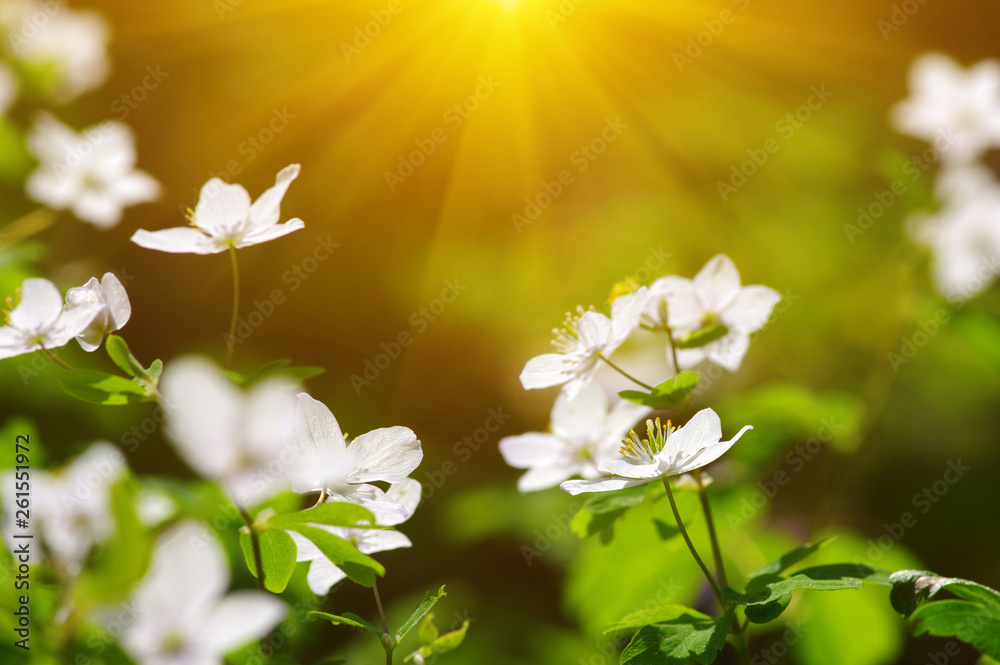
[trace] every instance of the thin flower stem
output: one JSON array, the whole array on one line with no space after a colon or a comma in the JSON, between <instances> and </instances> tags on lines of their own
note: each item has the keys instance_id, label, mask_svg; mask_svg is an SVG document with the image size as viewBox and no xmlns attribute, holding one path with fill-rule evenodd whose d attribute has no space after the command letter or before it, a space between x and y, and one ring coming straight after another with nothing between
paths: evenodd
<instances>
[{"instance_id":1,"label":"thin flower stem","mask_svg":"<svg viewBox=\"0 0 1000 665\"><path fill-rule=\"evenodd\" d=\"M614 363L599 353L597 357L617 371L625 377L640 386L650 391L654 390L653 386L651 386L645 383L626 372Z\"/></svg>"},{"instance_id":2,"label":"thin flower stem","mask_svg":"<svg viewBox=\"0 0 1000 665\"><path fill-rule=\"evenodd\" d=\"M675 375L679 375L680 371L676 344L671 329L664 324L663 329L666 333L670 347L671 354L675 372Z\"/></svg>"},{"instance_id":3,"label":"thin flower stem","mask_svg":"<svg viewBox=\"0 0 1000 665\"><path fill-rule=\"evenodd\" d=\"M700 470L695 470L692 474L698 484L700 501L704 512L713 550L716 569L716 573L720 586L724 587L728 586L723 559L707 493Z\"/></svg>"},{"instance_id":4,"label":"thin flower stem","mask_svg":"<svg viewBox=\"0 0 1000 665\"><path fill-rule=\"evenodd\" d=\"M239 273L236 251L234 246L230 244L229 251L233 276L233 303L229 333L226 343L225 369L229 369L235 345L235 336L239 307L240 294Z\"/></svg>"},{"instance_id":5,"label":"thin flower stem","mask_svg":"<svg viewBox=\"0 0 1000 665\"><path fill-rule=\"evenodd\" d=\"M39 344L40 348L46 355L60 366L65 369L69 370L73 370L74 368L62 360L57 356L50 350L43 345Z\"/></svg>"},{"instance_id":6,"label":"thin flower stem","mask_svg":"<svg viewBox=\"0 0 1000 665\"><path fill-rule=\"evenodd\" d=\"M24 239L42 231L50 226L57 217L57 213L47 208L40 208L4 226L0 231L0 246L9 247Z\"/></svg>"},{"instance_id":7,"label":"thin flower stem","mask_svg":"<svg viewBox=\"0 0 1000 665\"><path fill-rule=\"evenodd\" d=\"M255 565L258 591L264 595L266 592L262 560L262 556L257 532L252 518L247 511L240 503L235 504L247 525L250 535ZM273 651L270 641L270 637L268 636L261 639L261 649L263 654L269 657Z\"/></svg>"},{"instance_id":8,"label":"thin flower stem","mask_svg":"<svg viewBox=\"0 0 1000 665\"><path fill-rule=\"evenodd\" d=\"M721 591L716 581L702 559L697 552L689 536L681 518L667 477L663 477L662 481L666 489L666 493L676 522L679 530L696 562L699 566L709 583L718 601L725 607L727 606L722 599Z\"/></svg>"},{"instance_id":9,"label":"thin flower stem","mask_svg":"<svg viewBox=\"0 0 1000 665\"><path fill-rule=\"evenodd\" d=\"M373 581L372 588L384 632L382 641L383 647L386 653L386 665L392 665L392 657L393 647L389 645L388 640L392 639L390 633L386 617L378 590L377 583Z\"/></svg>"}]
</instances>

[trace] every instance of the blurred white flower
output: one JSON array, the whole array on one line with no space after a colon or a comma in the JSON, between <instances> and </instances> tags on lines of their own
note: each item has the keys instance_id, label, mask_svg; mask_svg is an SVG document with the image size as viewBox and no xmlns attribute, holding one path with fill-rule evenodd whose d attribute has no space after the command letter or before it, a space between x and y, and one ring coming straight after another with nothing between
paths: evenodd
<instances>
[{"instance_id":1,"label":"blurred white flower","mask_svg":"<svg viewBox=\"0 0 1000 665\"><path fill-rule=\"evenodd\" d=\"M929 53L916 58L910 70L910 97L896 105L892 110L892 120L899 131L932 143L942 150L941 160L949 164L964 163L977 159L985 150L1000 145L1000 60L986 60L966 69L947 55L939 53Z\"/></svg>"},{"instance_id":2,"label":"blurred white flower","mask_svg":"<svg viewBox=\"0 0 1000 665\"><path fill-rule=\"evenodd\" d=\"M116 121L106 121L79 134L49 115L42 112L27 138L29 147L40 163L26 183L26 191L31 198L56 210L70 210L77 218L103 229L112 227L120 222L124 207L152 201L158 197L161 189L159 183L145 172L135 169L136 155L133 132L127 125Z\"/></svg>"},{"instance_id":3,"label":"blurred white flower","mask_svg":"<svg viewBox=\"0 0 1000 665\"><path fill-rule=\"evenodd\" d=\"M136 620L124 626L119 640L124 649L138 665L218 665L226 654L266 635L285 617L287 607L275 597L252 591L239 591L226 594L230 581L230 570L221 545L208 529L192 521L186 521L173 526L158 538L149 573L133 593L130 601Z\"/></svg>"},{"instance_id":4,"label":"blurred white flower","mask_svg":"<svg viewBox=\"0 0 1000 665\"><path fill-rule=\"evenodd\" d=\"M297 532L287 531L297 545L297 562L310 562L307 579L310 589L318 595L326 595L332 586L344 578L346 574L322 554L320 550L309 540ZM335 527L314 523L312 526L325 530L351 543L361 552L368 555L378 552L387 551L411 546L411 541L403 534L395 530L355 529ZM386 493L389 499L403 507L406 513L405 517L396 512L373 511L376 524L382 526L395 526L406 520L415 510L420 501L422 489L418 480L407 478L391 485Z\"/></svg>"},{"instance_id":5,"label":"blurred white flower","mask_svg":"<svg viewBox=\"0 0 1000 665\"><path fill-rule=\"evenodd\" d=\"M558 353L545 354L529 359L519 377L525 389L545 388L565 384L563 390L570 398L574 397L594 378L601 358L608 359L638 326L641 313L647 298L646 287L641 287L638 291L617 297L612 304L610 317L595 311L584 311L578 308L579 316L575 317L568 314L563 330L553 330L557 337L553 343Z\"/></svg>"},{"instance_id":6,"label":"blurred white flower","mask_svg":"<svg viewBox=\"0 0 1000 665\"><path fill-rule=\"evenodd\" d=\"M121 476L124 466L124 456L107 442L96 442L62 469L53 473L42 470L33 470L30 475L31 504L29 522L31 530L16 527L16 471L9 471L4 475L1 486L4 492L3 530L13 551L22 540L10 536L32 533L44 543L45 550L61 570L70 575L76 575L93 546L103 543L113 534L115 525L110 508L110 488ZM39 549L32 548L33 557L39 555Z\"/></svg>"},{"instance_id":7,"label":"blurred white flower","mask_svg":"<svg viewBox=\"0 0 1000 665\"><path fill-rule=\"evenodd\" d=\"M405 427L381 428L361 435L348 445L335 417L326 406L304 393L299 393L295 432L295 443L302 453L289 474L295 492L325 491L332 497L360 504L374 511L397 513L404 518L408 516L407 510L371 482L400 483L420 464L423 455L420 441L412 431Z\"/></svg>"},{"instance_id":8,"label":"blurred white flower","mask_svg":"<svg viewBox=\"0 0 1000 665\"><path fill-rule=\"evenodd\" d=\"M11 69L0 61L0 116L4 115L10 108L16 100L19 89L17 80Z\"/></svg>"},{"instance_id":9,"label":"blurred white flower","mask_svg":"<svg viewBox=\"0 0 1000 665\"><path fill-rule=\"evenodd\" d=\"M588 492L612 491L648 483L670 476L684 474L701 468L721 457L752 426L744 426L731 441L721 441L721 423L716 413L711 409L704 409L695 414L688 423L679 428L673 428L669 421L664 426L657 417L655 422L647 420L647 438L640 438L633 430L623 444L620 459L603 461L598 465L600 470L612 477L591 480L568 480L559 486L572 495Z\"/></svg>"},{"instance_id":10,"label":"blurred white flower","mask_svg":"<svg viewBox=\"0 0 1000 665\"><path fill-rule=\"evenodd\" d=\"M84 304L64 309L63 300L57 287L51 281L41 278L30 278L24 281L20 290L20 301L6 316L6 326L0 328L0 359L12 357L43 349L49 350L66 345L71 340L84 332L100 311L100 305Z\"/></svg>"},{"instance_id":11,"label":"blurred white flower","mask_svg":"<svg viewBox=\"0 0 1000 665\"><path fill-rule=\"evenodd\" d=\"M266 191L252 204L247 190L239 184L229 184L218 178L212 178L203 187L189 227L178 227L155 231L137 230L131 238L134 243L146 248L173 253L216 254L232 248L242 248L265 242L304 228L304 222L296 217L280 225L280 204L290 184L299 174L300 166L294 163L278 173L275 185Z\"/></svg>"},{"instance_id":12,"label":"blurred white flower","mask_svg":"<svg viewBox=\"0 0 1000 665\"><path fill-rule=\"evenodd\" d=\"M973 164L945 169L939 176L935 186L936 192L942 203L942 209L935 214L912 217L909 221L910 232L915 240L929 247L932 251L934 280L938 291L950 301L957 302L972 298L991 284L1000 272L1000 184L985 165Z\"/></svg>"},{"instance_id":13,"label":"blurred white flower","mask_svg":"<svg viewBox=\"0 0 1000 665\"><path fill-rule=\"evenodd\" d=\"M222 481L239 504L255 505L287 487L286 470L296 463L300 453L289 445L294 423L296 402L291 382L281 379L265 380L244 393L210 362L193 356L170 362L164 370L159 386L167 416L167 433L179 454L190 467L206 478Z\"/></svg>"},{"instance_id":14,"label":"blurred white flower","mask_svg":"<svg viewBox=\"0 0 1000 665\"><path fill-rule=\"evenodd\" d=\"M621 400L609 409L608 398L597 384L588 384L573 398L560 393L551 412L551 433L534 432L502 438L498 447L508 465L529 470L519 478L518 487L522 493L554 487L575 475L588 479L600 477L598 463L613 456L618 451L622 439L633 425L649 413L652 409Z\"/></svg>"},{"instance_id":15,"label":"blurred white flower","mask_svg":"<svg viewBox=\"0 0 1000 665\"><path fill-rule=\"evenodd\" d=\"M113 273L107 272L99 283L96 277L90 279L85 285L69 289L66 295L67 309L88 305L95 305L99 308L97 313L86 329L76 338L81 347L88 352L96 350L100 345L105 335L121 329L129 320L131 313L131 305L125 288Z\"/></svg>"},{"instance_id":16,"label":"blurred white flower","mask_svg":"<svg viewBox=\"0 0 1000 665\"><path fill-rule=\"evenodd\" d=\"M726 256L721 254L712 258L693 279L671 276L661 278L650 286L644 317L662 323L662 313L665 307L669 326L675 339L681 339L703 328L713 325L723 325L729 330L723 337L700 347L676 350L681 371L707 359L731 371L738 370L749 347L750 334L762 328L767 322L774 307L781 299L780 293L770 288L757 285L742 287L739 274L733 262Z\"/></svg>"},{"instance_id":17,"label":"blurred white flower","mask_svg":"<svg viewBox=\"0 0 1000 665\"><path fill-rule=\"evenodd\" d=\"M57 102L68 102L82 93L98 87L106 80L110 67L107 51L108 28L103 18L95 12L69 10L63 2L40 2L29 0L7 0L0 9L0 21L4 24L8 46L13 56L23 62L36 67L52 67L57 78L54 83L53 96Z\"/></svg>"}]
</instances>

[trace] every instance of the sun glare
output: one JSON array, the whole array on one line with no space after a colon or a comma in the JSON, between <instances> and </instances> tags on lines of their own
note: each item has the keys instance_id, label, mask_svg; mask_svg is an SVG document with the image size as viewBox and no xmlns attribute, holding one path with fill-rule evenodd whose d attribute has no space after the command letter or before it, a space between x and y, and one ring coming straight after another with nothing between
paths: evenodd
<instances>
[{"instance_id":1,"label":"sun glare","mask_svg":"<svg viewBox=\"0 0 1000 665\"><path fill-rule=\"evenodd\" d=\"M487 1L500 6L505 12L514 12L523 4L529 0L487 0Z\"/></svg>"}]
</instances>

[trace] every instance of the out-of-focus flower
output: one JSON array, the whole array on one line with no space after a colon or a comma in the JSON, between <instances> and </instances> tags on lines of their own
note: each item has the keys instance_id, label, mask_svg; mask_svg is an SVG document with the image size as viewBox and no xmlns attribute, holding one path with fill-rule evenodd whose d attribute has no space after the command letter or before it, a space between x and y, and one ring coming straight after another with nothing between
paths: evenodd
<instances>
[{"instance_id":1,"label":"out-of-focus flower","mask_svg":"<svg viewBox=\"0 0 1000 665\"><path fill-rule=\"evenodd\" d=\"M739 274L733 262L726 256L721 254L712 258L693 279L671 276L663 277L651 285L643 317L660 320L665 306L668 324L675 339L686 337L701 329L714 325L724 325L728 330L724 336L703 346L686 349L677 349L677 357L682 369L689 368L707 359L731 371L738 370L749 347L750 334L762 328L767 322L774 307L782 299L778 292L768 287L757 285L742 287Z\"/></svg>"},{"instance_id":2,"label":"out-of-focus flower","mask_svg":"<svg viewBox=\"0 0 1000 665\"><path fill-rule=\"evenodd\" d=\"M295 430L295 444L303 452L289 473L293 489L298 492L324 491L332 497L360 504L374 511L395 513L405 518L408 514L407 510L372 483L381 481L395 484L405 479L419 465L423 455L421 445L414 432L405 427L381 428L361 435L348 445L336 418L326 406L304 393L299 393Z\"/></svg>"},{"instance_id":3,"label":"out-of-focus flower","mask_svg":"<svg viewBox=\"0 0 1000 665\"><path fill-rule=\"evenodd\" d=\"M12 548L16 548L20 540L10 536L32 534L43 541L45 551L50 554L56 565L67 574L75 575L93 547L106 541L114 532L114 521L110 508L110 488L121 476L124 466L124 456L108 442L97 442L59 471L52 473L42 470L32 471L29 482L31 494L29 529L17 527L17 509L15 492L20 491L15 470L4 475L2 487L4 494L3 530Z\"/></svg>"},{"instance_id":4,"label":"out-of-focus flower","mask_svg":"<svg viewBox=\"0 0 1000 665\"><path fill-rule=\"evenodd\" d=\"M966 69L945 54L928 52L915 60L910 71L910 97L896 105L892 111L893 122L899 131L935 144L941 151L941 161L952 164L969 162L976 159L986 150L1000 145L1000 61L986 60Z\"/></svg>"},{"instance_id":5,"label":"out-of-focus flower","mask_svg":"<svg viewBox=\"0 0 1000 665\"><path fill-rule=\"evenodd\" d=\"M215 254L234 248L248 247L280 237L304 227L304 222L296 217L279 225L281 202L290 184L299 174L300 166L294 163L278 173L275 185L266 191L252 204L247 190L239 184L229 184L217 178L212 178L203 187L189 227L178 227L155 231L137 230L131 238L134 243L146 248L173 253Z\"/></svg>"},{"instance_id":6,"label":"out-of-focus flower","mask_svg":"<svg viewBox=\"0 0 1000 665\"><path fill-rule=\"evenodd\" d=\"M287 487L286 471L297 462L300 453L289 445L293 431L296 401L290 382L280 379L272 379L259 383L246 392L240 391L214 364L200 358L188 357L171 362L165 367L159 385L167 415L167 433L181 457L196 471L206 478L222 481L239 504L254 505Z\"/></svg>"},{"instance_id":7,"label":"out-of-focus flower","mask_svg":"<svg viewBox=\"0 0 1000 665\"><path fill-rule=\"evenodd\" d=\"M39 161L38 169L31 174L26 184L27 193L31 198L56 210L70 210L77 218L101 228L110 228L119 223L125 207L156 200L161 190L158 182L145 172L135 169L136 153L132 131L127 125L116 121L106 121L79 134L49 115L42 112L28 136L28 146Z\"/></svg>"},{"instance_id":8,"label":"out-of-focus flower","mask_svg":"<svg viewBox=\"0 0 1000 665\"><path fill-rule=\"evenodd\" d=\"M716 413L711 409L704 409L695 414L688 423L679 428L673 428L669 422L664 426L657 417L655 422L647 420L647 438L640 438L633 430L623 442L620 459L603 461L597 466L610 477L591 480L568 480L559 486L572 495L588 492L611 491L648 483L670 476L688 473L701 468L721 457L752 426L745 426L730 441L721 441L721 423Z\"/></svg>"},{"instance_id":9,"label":"out-of-focus flower","mask_svg":"<svg viewBox=\"0 0 1000 665\"><path fill-rule=\"evenodd\" d=\"M10 68L6 65L0 62L0 116L4 115L10 108L16 100L19 89L16 77Z\"/></svg>"},{"instance_id":10,"label":"out-of-focus flower","mask_svg":"<svg viewBox=\"0 0 1000 665\"><path fill-rule=\"evenodd\" d=\"M110 67L107 51L108 28L103 18L95 12L70 10L62 3L16 0L5 2L0 9L0 21L6 29L6 40L13 57L37 69L51 67L57 77L53 84L53 97L60 102L69 101L81 94L99 86L106 80Z\"/></svg>"},{"instance_id":11,"label":"out-of-focus flower","mask_svg":"<svg viewBox=\"0 0 1000 665\"><path fill-rule=\"evenodd\" d=\"M230 581L230 573L221 544L209 530L190 520L176 525L159 536L149 573L133 593L130 606L134 608L135 620L124 627L119 642L138 665L213 665L222 662L224 655L266 634L276 626L286 614L286 606L275 597L251 591L239 591L226 594Z\"/></svg>"},{"instance_id":12,"label":"out-of-focus flower","mask_svg":"<svg viewBox=\"0 0 1000 665\"><path fill-rule=\"evenodd\" d=\"M638 291L617 297L612 304L610 317L595 311L578 310L579 316L567 315L564 329L554 331L556 338L553 343L557 352L534 357L527 362L520 376L524 389L536 389L565 384L563 390L571 399L593 380L601 358L608 359L639 325L639 319L647 298L646 287L641 287Z\"/></svg>"},{"instance_id":13,"label":"out-of-focus flower","mask_svg":"<svg viewBox=\"0 0 1000 665\"><path fill-rule=\"evenodd\" d=\"M288 531L297 546L297 562L310 562L307 579L310 589L318 595L325 595L333 586L347 575L328 559L322 553L313 543L303 536L293 531ZM411 541L403 534L394 530L362 529L354 529L314 524L313 526L327 531L353 544L361 552L368 555L378 552L387 551L411 546ZM395 526L406 520L415 510L420 501L422 488L418 480L408 478L392 484L386 493L388 498L403 508L406 513L405 517L396 512L373 511L376 524L380 526Z\"/></svg>"},{"instance_id":14,"label":"out-of-focus flower","mask_svg":"<svg viewBox=\"0 0 1000 665\"><path fill-rule=\"evenodd\" d=\"M121 329L129 320L131 313L131 305L125 288L113 273L107 272L99 283L96 277L90 279L85 285L69 289L66 295L66 308L72 308L89 305L97 305L98 312L85 330L76 338L81 347L88 352L96 350L100 345L105 335Z\"/></svg>"},{"instance_id":15,"label":"out-of-focus flower","mask_svg":"<svg viewBox=\"0 0 1000 665\"><path fill-rule=\"evenodd\" d=\"M934 280L938 291L950 301L957 302L972 298L991 284L1000 272L1000 184L986 167L976 164L944 169L935 184L936 192L943 204L941 210L935 214L915 217L910 220L911 235L917 242L927 245L932 251Z\"/></svg>"},{"instance_id":16,"label":"out-of-focus flower","mask_svg":"<svg viewBox=\"0 0 1000 665\"><path fill-rule=\"evenodd\" d=\"M20 290L20 301L6 316L7 325L0 328L0 359L13 357L43 349L51 350L65 345L85 331L100 311L100 305L86 304L64 309L62 297L56 286L45 278L30 278L24 281Z\"/></svg>"},{"instance_id":17,"label":"out-of-focus flower","mask_svg":"<svg viewBox=\"0 0 1000 665\"><path fill-rule=\"evenodd\" d=\"M635 423L650 412L649 408L621 400L609 409L608 400L603 390L596 384L588 384L573 398L560 393L551 412L551 433L534 432L503 438L499 443L500 452L511 467L529 469L518 479L518 488L522 493L554 487L576 475L589 479L600 477L598 463L613 456L619 448L621 439Z\"/></svg>"}]
</instances>

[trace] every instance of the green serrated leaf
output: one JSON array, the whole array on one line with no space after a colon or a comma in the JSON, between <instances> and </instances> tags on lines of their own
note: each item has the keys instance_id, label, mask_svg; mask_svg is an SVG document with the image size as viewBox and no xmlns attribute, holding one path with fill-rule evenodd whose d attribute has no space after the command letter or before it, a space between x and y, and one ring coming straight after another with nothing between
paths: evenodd
<instances>
[{"instance_id":1,"label":"green serrated leaf","mask_svg":"<svg viewBox=\"0 0 1000 665\"><path fill-rule=\"evenodd\" d=\"M766 581L759 590L741 594L728 587L723 590L723 602L746 605L759 605L771 603L797 589L818 590L839 590L860 588L864 582L886 585L890 585L888 572L867 566L854 564L830 564L801 570L788 577L774 576Z\"/></svg>"},{"instance_id":2,"label":"green serrated leaf","mask_svg":"<svg viewBox=\"0 0 1000 665\"><path fill-rule=\"evenodd\" d=\"M689 349L701 347L725 337L729 332L729 328L721 324L713 324L695 331L683 339L675 340L675 344L678 349Z\"/></svg>"},{"instance_id":3,"label":"green serrated leaf","mask_svg":"<svg viewBox=\"0 0 1000 665\"><path fill-rule=\"evenodd\" d=\"M661 410L678 408L697 385L700 378L699 374L689 371L685 371L655 386L651 392L632 390L619 391L619 396L631 402Z\"/></svg>"},{"instance_id":4,"label":"green serrated leaf","mask_svg":"<svg viewBox=\"0 0 1000 665\"><path fill-rule=\"evenodd\" d=\"M781 573L805 559L829 544L833 542L834 538L828 538L814 544L808 543L801 546L784 554L776 560L772 561L749 575L750 579L764 575L777 575Z\"/></svg>"},{"instance_id":5,"label":"green serrated leaf","mask_svg":"<svg viewBox=\"0 0 1000 665\"><path fill-rule=\"evenodd\" d=\"M284 591L295 568L297 549L295 544L291 537L284 531L272 528L266 528L257 532L264 574L264 585L267 590L277 593ZM240 543L248 568L255 578L258 577L251 537L247 526L240 528Z\"/></svg>"},{"instance_id":6,"label":"green serrated leaf","mask_svg":"<svg viewBox=\"0 0 1000 665\"><path fill-rule=\"evenodd\" d=\"M682 605L674 604L664 604L656 607L633 612L613 623L604 631L605 634L619 631L634 630L649 624L667 622L686 615L705 620L712 620L708 616Z\"/></svg>"},{"instance_id":7,"label":"green serrated leaf","mask_svg":"<svg viewBox=\"0 0 1000 665\"><path fill-rule=\"evenodd\" d=\"M60 375L57 379L64 391L76 398L87 402L104 405L120 405L140 403L154 399L142 386L135 382L126 378L97 371L77 369Z\"/></svg>"},{"instance_id":8,"label":"green serrated leaf","mask_svg":"<svg viewBox=\"0 0 1000 665\"><path fill-rule=\"evenodd\" d=\"M290 525L308 523L351 528L372 528L385 529L376 525L374 516L370 510L357 504L340 501L326 503L299 512L278 514L270 518L269 524L277 528L290 528Z\"/></svg>"},{"instance_id":9,"label":"green serrated leaf","mask_svg":"<svg viewBox=\"0 0 1000 665\"><path fill-rule=\"evenodd\" d=\"M890 593L890 600L895 610L905 616L909 616L923 600L933 597L941 590L946 590L964 599L978 603L1000 613L1000 592L975 582L958 578L946 578L929 571L911 570L902 570L894 573L889 577L893 587Z\"/></svg>"},{"instance_id":10,"label":"green serrated leaf","mask_svg":"<svg viewBox=\"0 0 1000 665\"><path fill-rule=\"evenodd\" d=\"M351 613L346 613L341 616L315 611L310 611L307 616L322 618L328 620L334 625L344 625L364 630L374 636L381 641L383 631L377 627L358 616Z\"/></svg>"},{"instance_id":11,"label":"green serrated leaf","mask_svg":"<svg viewBox=\"0 0 1000 665\"><path fill-rule=\"evenodd\" d=\"M418 606L404 624L400 627L395 636L395 641L397 645L432 608L438 601L446 595L445 589L442 585L436 594L427 593L424 600Z\"/></svg>"},{"instance_id":12,"label":"green serrated leaf","mask_svg":"<svg viewBox=\"0 0 1000 665\"><path fill-rule=\"evenodd\" d=\"M703 665L712 663L724 645L735 610L731 608L720 617L714 620L691 610L673 619L645 626L636 633L622 654L621 665L684 665L690 658Z\"/></svg>"},{"instance_id":13,"label":"green serrated leaf","mask_svg":"<svg viewBox=\"0 0 1000 665\"><path fill-rule=\"evenodd\" d=\"M960 600L944 600L925 604L915 610L911 616L911 624L914 635L926 634L941 637L955 637L993 658L1000 658L1000 615L981 604Z\"/></svg>"},{"instance_id":14,"label":"green serrated leaf","mask_svg":"<svg viewBox=\"0 0 1000 665\"><path fill-rule=\"evenodd\" d=\"M112 334L107 336L105 343L105 348L108 355L115 364L130 376L143 379L152 383L153 379L147 372L147 371L131 352L125 340L121 337L117 335Z\"/></svg>"},{"instance_id":15,"label":"green serrated leaf","mask_svg":"<svg viewBox=\"0 0 1000 665\"><path fill-rule=\"evenodd\" d=\"M314 543L326 557L339 568L353 581L364 586L370 587L374 584L376 577L384 575L385 571L384 567L375 560L359 551L347 541L323 529L305 524L291 524L286 528L298 532Z\"/></svg>"}]
</instances>

